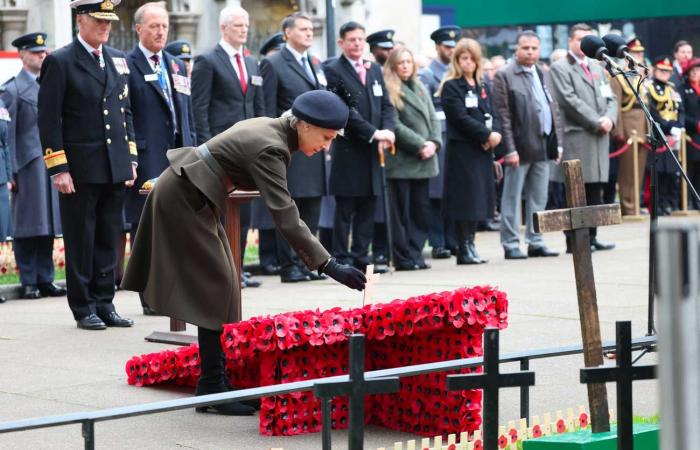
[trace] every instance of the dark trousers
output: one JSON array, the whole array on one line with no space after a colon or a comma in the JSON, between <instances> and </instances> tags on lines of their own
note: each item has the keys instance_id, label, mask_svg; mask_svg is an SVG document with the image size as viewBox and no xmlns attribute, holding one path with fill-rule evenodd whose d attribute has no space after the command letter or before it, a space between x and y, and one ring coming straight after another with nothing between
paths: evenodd
<instances>
[{"instance_id":1,"label":"dark trousers","mask_svg":"<svg viewBox=\"0 0 700 450\"><path fill-rule=\"evenodd\" d=\"M260 266L278 266L279 264L277 253L276 235L277 233L276 229L258 229L259 237L259 258Z\"/></svg>"},{"instance_id":2,"label":"dark trousers","mask_svg":"<svg viewBox=\"0 0 700 450\"><path fill-rule=\"evenodd\" d=\"M65 249L67 294L69 304L76 321L93 313L107 314L114 311L113 300L115 288L115 275L117 238L122 228L122 210L126 189L123 183L115 184L76 184L76 192L72 194L60 194L59 199Z\"/></svg>"},{"instance_id":3,"label":"dark trousers","mask_svg":"<svg viewBox=\"0 0 700 450\"><path fill-rule=\"evenodd\" d=\"M336 208L334 220L333 243L333 249L332 253L341 263L352 264L359 268L363 268L369 263L368 250L373 237L374 216L376 205L376 196L350 197L336 196ZM352 231L352 247L348 251L350 232Z\"/></svg>"},{"instance_id":4,"label":"dark trousers","mask_svg":"<svg viewBox=\"0 0 700 450\"><path fill-rule=\"evenodd\" d=\"M388 180L390 192L390 213L393 236L393 254L396 267L407 267L424 263L422 252L429 233L430 221L429 179L393 179Z\"/></svg>"},{"instance_id":5,"label":"dark trousers","mask_svg":"<svg viewBox=\"0 0 700 450\"><path fill-rule=\"evenodd\" d=\"M31 285L46 284L54 281L54 273L53 252L54 236L36 236L38 237L18 238L13 239L13 247L15 258L19 271L20 282L24 286Z\"/></svg>"},{"instance_id":6,"label":"dark trousers","mask_svg":"<svg viewBox=\"0 0 700 450\"><path fill-rule=\"evenodd\" d=\"M318 233L319 235L319 240L326 250L330 253L332 252L333 238L333 229L331 228L319 227Z\"/></svg>"},{"instance_id":7,"label":"dark trousers","mask_svg":"<svg viewBox=\"0 0 700 450\"><path fill-rule=\"evenodd\" d=\"M247 238L250 227L251 219L251 203L244 203L240 205L239 218L240 216L240 234L241 256L241 267L243 267L243 262L245 258L245 251L247 244ZM222 219L222 224L224 221Z\"/></svg>"},{"instance_id":8,"label":"dark trousers","mask_svg":"<svg viewBox=\"0 0 700 450\"><path fill-rule=\"evenodd\" d=\"M455 226L454 222L444 218L442 207L442 198L429 198L430 213L429 243L431 247L456 248L457 244L457 240Z\"/></svg>"},{"instance_id":9,"label":"dark trousers","mask_svg":"<svg viewBox=\"0 0 700 450\"><path fill-rule=\"evenodd\" d=\"M373 230L372 251L373 258L378 258L376 257L383 256L384 258L388 257L388 250L387 227L386 222L374 222ZM376 208L383 208L383 205L377 205Z\"/></svg>"},{"instance_id":10,"label":"dark trousers","mask_svg":"<svg viewBox=\"0 0 700 450\"><path fill-rule=\"evenodd\" d=\"M692 184L696 191L700 192L700 161L688 161L687 166L687 174ZM700 209L700 205L697 200L693 197L691 189L688 190L689 193L688 196L689 199L688 206L689 209ZM688 151L694 151L693 149Z\"/></svg>"},{"instance_id":11,"label":"dark trousers","mask_svg":"<svg viewBox=\"0 0 700 450\"><path fill-rule=\"evenodd\" d=\"M307 226L312 234L315 236L318 228L318 224L320 216L321 201L321 197L298 198L294 198L301 219ZM298 258L286 240L282 237L281 233L277 232L276 237L277 255L282 269L288 268L294 265L305 268L305 264Z\"/></svg>"}]
</instances>

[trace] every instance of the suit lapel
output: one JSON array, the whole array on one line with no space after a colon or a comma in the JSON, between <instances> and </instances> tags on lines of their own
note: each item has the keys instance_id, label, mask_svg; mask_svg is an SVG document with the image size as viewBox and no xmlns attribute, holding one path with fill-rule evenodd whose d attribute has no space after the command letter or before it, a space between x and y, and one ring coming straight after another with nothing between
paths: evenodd
<instances>
[{"instance_id":1,"label":"suit lapel","mask_svg":"<svg viewBox=\"0 0 700 450\"><path fill-rule=\"evenodd\" d=\"M76 55L76 63L81 69L85 71L101 84L104 85L106 81L104 72L94 58L83 46L77 39L74 42L74 51Z\"/></svg>"},{"instance_id":2,"label":"suit lapel","mask_svg":"<svg viewBox=\"0 0 700 450\"><path fill-rule=\"evenodd\" d=\"M106 52L103 45L103 58L105 62L105 67L106 83L105 87L104 96L110 95L118 83L119 75L114 64L112 60L112 56Z\"/></svg>"},{"instance_id":3,"label":"suit lapel","mask_svg":"<svg viewBox=\"0 0 700 450\"><path fill-rule=\"evenodd\" d=\"M282 49L282 55L290 68L295 72L307 83L313 87L316 88L315 84L308 77L305 71L290 51L286 47Z\"/></svg>"},{"instance_id":4,"label":"suit lapel","mask_svg":"<svg viewBox=\"0 0 700 450\"><path fill-rule=\"evenodd\" d=\"M402 82L401 89L404 94L404 99L405 103L410 104L419 112L424 119L427 124L430 125L430 118L427 110L425 104L421 100L416 92L415 92Z\"/></svg>"},{"instance_id":5,"label":"suit lapel","mask_svg":"<svg viewBox=\"0 0 700 450\"><path fill-rule=\"evenodd\" d=\"M153 88L159 97L167 107L167 101L161 88L158 79L149 81L145 81L145 76L154 74L154 73L144 54L137 45L133 52L133 59L134 65L144 78L145 83ZM167 70L167 66L163 68Z\"/></svg>"},{"instance_id":6,"label":"suit lapel","mask_svg":"<svg viewBox=\"0 0 700 450\"><path fill-rule=\"evenodd\" d=\"M253 95L253 86L251 82L253 74L257 74L257 64L252 57L244 57L244 62L246 69L247 74L246 85L247 83L246 97L249 95ZM240 81L239 84L240 86Z\"/></svg>"},{"instance_id":7,"label":"suit lapel","mask_svg":"<svg viewBox=\"0 0 700 450\"><path fill-rule=\"evenodd\" d=\"M364 87L359 76L359 75L348 59L344 55L339 57L341 66L345 69L362 89L366 89L366 85ZM367 70L366 81L369 86L369 70Z\"/></svg>"},{"instance_id":8,"label":"suit lapel","mask_svg":"<svg viewBox=\"0 0 700 450\"><path fill-rule=\"evenodd\" d=\"M220 60L220 61L224 68L226 73L230 75L232 84L235 85L237 90L243 98L242 88L241 88L239 79L234 68L233 68L231 60L229 56L226 52L221 46L217 44L215 51Z\"/></svg>"},{"instance_id":9,"label":"suit lapel","mask_svg":"<svg viewBox=\"0 0 700 450\"><path fill-rule=\"evenodd\" d=\"M36 107L38 103L38 96L39 84L28 74L23 70L21 70L16 79L18 93L18 97L20 97L26 102Z\"/></svg>"}]
</instances>

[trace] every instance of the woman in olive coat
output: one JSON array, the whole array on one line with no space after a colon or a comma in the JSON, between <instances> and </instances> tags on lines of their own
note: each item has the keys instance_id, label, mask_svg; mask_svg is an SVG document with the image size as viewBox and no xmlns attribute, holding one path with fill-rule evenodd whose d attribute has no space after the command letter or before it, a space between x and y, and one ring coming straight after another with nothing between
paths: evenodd
<instances>
[{"instance_id":1,"label":"woman in olive coat","mask_svg":"<svg viewBox=\"0 0 700 450\"><path fill-rule=\"evenodd\" d=\"M493 152L500 142L501 134L493 130L494 122L489 88L483 81L482 57L479 43L472 39L466 38L459 41L454 50L448 72L439 91L447 123L447 138L446 169L443 202L445 218L457 221L458 243L457 264L477 264L487 262L477 254L474 242L478 222L493 218L495 203L495 181Z\"/></svg>"},{"instance_id":2,"label":"woman in olive coat","mask_svg":"<svg viewBox=\"0 0 700 450\"><path fill-rule=\"evenodd\" d=\"M222 324L241 321L241 303L238 279L229 243L220 220L229 192L235 189L258 190L280 232L309 269L321 272L353 289L364 290L365 276L358 269L336 263L300 219L298 210L287 188L286 171L291 159L291 152L298 150L309 156L328 148L340 129L344 127L348 116L348 108L336 95L326 91L309 91L295 99L291 115L278 118L258 118L242 121L196 148L188 147L167 151L170 167L161 174L146 201L121 288L143 293L144 302L156 312L197 325L201 367L196 394L203 395L231 390L224 374L224 357L220 341ZM247 415L255 412L251 406L238 403L197 408L200 413L212 409L216 412L231 415Z\"/></svg>"},{"instance_id":3,"label":"woman in olive coat","mask_svg":"<svg viewBox=\"0 0 700 450\"><path fill-rule=\"evenodd\" d=\"M389 97L395 109L396 154L386 156L386 168L390 191L390 210L393 235L393 253L396 270L413 270L429 268L421 254L428 236L430 224L429 179L438 175L439 170L437 152L441 145L441 129L430 97L426 89L416 76L416 68L412 51L402 46L391 53L384 67L384 77Z\"/></svg>"}]
</instances>

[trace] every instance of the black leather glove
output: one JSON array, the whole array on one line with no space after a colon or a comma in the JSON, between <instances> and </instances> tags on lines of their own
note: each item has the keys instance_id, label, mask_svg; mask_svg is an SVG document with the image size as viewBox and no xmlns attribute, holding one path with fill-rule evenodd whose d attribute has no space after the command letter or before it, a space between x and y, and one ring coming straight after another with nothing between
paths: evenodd
<instances>
[{"instance_id":1,"label":"black leather glove","mask_svg":"<svg viewBox=\"0 0 700 450\"><path fill-rule=\"evenodd\" d=\"M345 285L350 288L360 291L365 290L366 278L364 273L351 266L337 263L335 258L331 257L326 264L319 269L319 273L324 273L340 283Z\"/></svg>"}]
</instances>

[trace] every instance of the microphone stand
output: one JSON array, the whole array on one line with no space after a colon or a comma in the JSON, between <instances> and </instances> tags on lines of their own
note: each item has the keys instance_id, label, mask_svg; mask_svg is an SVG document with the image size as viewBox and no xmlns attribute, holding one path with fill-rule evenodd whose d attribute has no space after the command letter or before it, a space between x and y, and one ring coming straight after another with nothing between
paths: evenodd
<instances>
[{"instance_id":1,"label":"microphone stand","mask_svg":"<svg viewBox=\"0 0 700 450\"><path fill-rule=\"evenodd\" d=\"M647 335L651 336L656 333L654 322L655 263L654 244L654 234L658 225L657 198L657 172L656 168L657 158L656 148L661 144L666 148L666 152L670 155L678 169L684 178L695 199L700 203L700 196L682 167L678 159L671 149L659 124L653 118L645 103L641 98L638 90L628 78L628 73L621 69L611 58L604 55L607 70L614 79L617 74L621 75L634 94L638 103L643 111L650 126L648 138L652 148L653 156L651 166L651 175L650 182L651 202L649 240L649 248L648 303L648 322ZM637 169L635 166L635 177ZM638 191L635 195L639 195Z\"/></svg>"}]
</instances>

